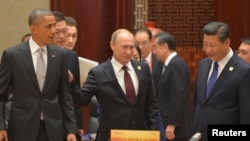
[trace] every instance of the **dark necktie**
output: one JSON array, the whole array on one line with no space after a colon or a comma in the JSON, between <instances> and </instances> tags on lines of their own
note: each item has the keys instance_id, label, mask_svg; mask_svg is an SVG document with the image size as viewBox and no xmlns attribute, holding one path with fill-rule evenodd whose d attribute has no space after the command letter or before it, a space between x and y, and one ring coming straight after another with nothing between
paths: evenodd
<instances>
[{"instance_id":1,"label":"dark necktie","mask_svg":"<svg viewBox=\"0 0 250 141\"><path fill-rule=\"evenodd\" d=\"M41 92L43 88L43 87L46 74L46 66L45 61L43 56L44 52L44 49L42 48L40 48L36 51L38 51L37 59L36 70L37 79L39 84L40 90Z\"/></svg>"},{"instance_id":2,"label":"dark necktie","mask_svg":"<svg viewBox=\"0 0 250 141\"><path fill-rule=\"evenodd\" d=\"M216 62L214 62L213 66L213 70L211 75L207 84L206 93L206 98L207 98L216 81L217 80L218 72L218 63Z\"/></svg>"},{"instance_id":3,"label":"dark necktie","mask_svg":"<svg viewBox=\"0 0 250 141\"><path fill-rule=\"evenodd\" d=\"M135 91L133 83L131 77L128 72L127 70L127 66L123 66L122 68L124 71L124 78L126 93L126 95L129 100L131 104L134 104L135 100Z\"/></svg>"}]
</instances>

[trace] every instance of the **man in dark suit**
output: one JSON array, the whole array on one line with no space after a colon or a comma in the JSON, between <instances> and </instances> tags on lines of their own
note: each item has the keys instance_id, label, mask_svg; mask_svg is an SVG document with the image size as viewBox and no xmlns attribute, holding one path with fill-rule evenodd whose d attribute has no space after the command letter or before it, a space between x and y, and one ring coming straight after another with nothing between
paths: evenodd
<instances>
[{"instance_id":1,"label":"man in dark suit","mask_svg":"<svg viewBox=\"0 0 250 141\"><path fill-rule=\"evenodd\" d=\"M242 38L241 43L237 51L238 56L240 57L247 62L250 63L250 37L248 37L243 39Z\"/></svg>"},{"instance_id":2,"label":"man in dark suit","mask_svg":"<svg viewBox=\"0 0 250 141\"><path fill-rule=\"evenodd\" d=\"M166 32L162 32L155 35L155 38L153 42L153 52L156 56L158 60L164 63L164 65L161 73L161 77L159 81L158 85L156 89L156 94L158 102L161 117L163 124L165 128L166 136L167 140L180 141L189 141L190 127L191 122L190 122L189 99L189 89L190 77L188 65L186 63L176 52L176 43L174 37L170 34Z\"/></svg>"},{"instance_id":3,"label":"man in dark suit","mask_svg":"<svg viewBox=\"0 0 250 141\"><path fill-rule=\"evenodd\" d=\"M148 64L150 68L151 71L154 88L155 90L156 88L161 75L161 71L163 63L159 62L154 54L152 54L152 32L147 28L138 28L134 33L135 38L135 42L136 48L137 46L140 51L140 55L141 61ZM165 133L165 129L163 126L161 119L160 118L160 123L161 141L166 141Z\"/></svg>"},{"instance_id":4,"label":"man in dark suit","mask_svg":"<svg viewBox=\"0 0 250 141\"><path fill-rule=\"evenodd\" d=\"M205 25L203 29L203 49L208 57L204 59L199 63L196 82L194 100L194 116L193 123L194 133L199 132L201 133L201 141L208 141L207 134L211 134L211 132L208 132L208 125L215 124L224 124L228 125L233 124L250 124L250 120L249 116L250 110L250 86L249 88L250 80L250 68L248 63L239 58L237 54L233 52L230 46L230 37L231 35L229 26L227 24L220 22L212 22ZM210 92L206 92L210 86L210 77L214 77L214 73L217 79L211 88Z\"/></svg>"},{"instance_id":5,"label":"man in dark suit","mask_svg":"<svg viewBox=\"0 0 250 141\"><path fill-rule=\"evenodd\" d=\"M29 24L32 35L29 41L10 48L4 51L3 54L0 67L0 87L1 85L0 94L0 140L19 141L64 141L66 136L67 141L76 141L75 133L77 132L76 123L74 113L74 109L71 95L69 91L69 82L67 72L68 72L67 65L67 54L65 50L48 44L51 43L55 31L54 26L56 22L52 12L48 10L39 8L32 11L29 17ZM8 139L4 121L4 104L6 101L9 93L8 90L11 87L13 95L8 128ZM39 60L44 63L43 67L37 67L40 65ZM43 50L42 56L39 56L39 49ZM48 68L45 70L40 72L43 68Z\"/></svg>"},{"instance_id":6,"label":"man in dark suit","mask_svg":"<svg viewBox=\"0 0 250 141\"><path fill-rule=\"evenodd\" d=\"M63 48L67 51L68 57L68 67L69 71L73 74L75 82L77 83L74 83L78 86L80 86L80 77L79 62L77 53L75 51L64 48L68 35L68 29L64 14L61 12L57 11L53 11L53 13L56 19L55 30L55 34L53 40L53 44L59 46L57 47ZM77 140L80 141L81 141L81 136L82 136L84 131L83 130L82 116L82 112L81 108L75 108L75 112L78 129Z\"/></svg>"},{"instance_id":7,"label":"man in dark suit","mask_svg":"<svg viewBox=\"0 0 250 141\"><path fill-rule=\"evenodd\" d=\"M134 38L133 34L129 31L125 29L117 29L112 35L110 43L113 53L113 57L109 59L105 62L94 68L90 70L88 76L84 85L78 93L78 95L74 95L73 97L76 103L80 105L87 105L93 95L95 95L100 105L102 112L100 118L100 124L97 135L96 140L99 141L106 141L110 139L110 129L117 129L146 130L147 128L150 130L159 130L159 122L157 102L153 88L151 75L150 70L147 64L136 61L131 59L134 51ZM124 66L127 66L129 75L131 76L134 88L129 90L135 91L135 97L136 97L134 102L130 102L127 91L125 85L126 83L124 75L125 71L121 68Z\"/></svg>"},{"instance_id":8,"label":"man in dark suit","mask_svg":"<svg viewBox=\"0 0 250 141\"><path fill-rule=\"evenodd\" d=\"M135 44L140 48L141 54L141 60L149 65L151 71L154 84L154 88L156 88L161 75L160 74L162 73L160 73L162 69L163 63L159 62L154 54L152 54L152 35L151 31L147 28L139 28L141 29L137 29L134 34L135 38Z\"/></svg>"}]
</instances>

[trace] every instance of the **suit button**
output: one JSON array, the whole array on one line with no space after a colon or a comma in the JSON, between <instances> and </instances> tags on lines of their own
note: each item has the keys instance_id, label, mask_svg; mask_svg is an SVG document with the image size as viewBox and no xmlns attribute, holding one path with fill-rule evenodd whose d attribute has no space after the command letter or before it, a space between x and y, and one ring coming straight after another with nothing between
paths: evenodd
<instances>
[{"instance_id":1,"label":"suit button","mask_svg":"<svg viewBox=\"0 0 250 141\"><path fill-rule=\"evenodd\" d=\"M202 106L202 110L203 109L207 106L203 104Z\"/></svg>"},{"instance_id":2,"label":"suit button","mask_svg":"<svg viewBox=\"0 0 250 141\"><path fill-rule=\"evenodd\" d=\"M135 123L135 121L132 121L133 126Z\"/></svg>"}]
</instances>

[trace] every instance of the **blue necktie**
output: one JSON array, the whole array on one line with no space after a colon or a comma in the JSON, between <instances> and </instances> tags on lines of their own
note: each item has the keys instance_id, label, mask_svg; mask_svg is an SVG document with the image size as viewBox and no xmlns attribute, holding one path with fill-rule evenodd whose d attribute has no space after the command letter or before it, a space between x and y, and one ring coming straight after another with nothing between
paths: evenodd
<instances>
[{"instance_id":1,"label":"blue necktie","mask_svg":"<svg viewBox=\"0 0 250 141\"><path fill-rule=\"evenodd\" d=\"M216 62L214 62L213 66L213 70L211 75L207 84L206 93L206 98L207 98L216 81L217 80L218 72L218 63Z\"/></svg>"}]
</instances>

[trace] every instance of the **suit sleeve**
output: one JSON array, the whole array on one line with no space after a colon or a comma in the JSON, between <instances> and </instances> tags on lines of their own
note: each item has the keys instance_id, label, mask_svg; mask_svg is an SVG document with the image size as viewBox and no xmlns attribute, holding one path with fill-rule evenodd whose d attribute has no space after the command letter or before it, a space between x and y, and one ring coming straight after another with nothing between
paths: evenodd
<instances>
[{"instance_id":1,"label":"suit sleeve","mask_svg":"<svg viewBox=\"0 0 250 141\"><path fill-rule=\"evenodd\" d=\"M144 68L146 68L145 71L146 72L144 76L146 76L148 79L149 85L148 83L147 92L148 92L147 95L146 102L145 106L146 106L145 110L146 118L146 122L148 129L153 130L159 130L159 122L160 122L158 113L159 111L158 109L156 95L155 95L153 83L151 73L149 68L147 64Z\"/></svg>"},{"instance_id":2,"label":"suit sleeve","mask_svg":"<svg viewBox=\"0 0 250 141\"><path fill-rule=\"evenodd\" d=\"M6 51L4 51L2 57L0 67L0 99L0 130L1 130L6 128L5 121L5 103L7 102L8 98L9 91L9 87L11 80L11 63L9 61L8 56Z\"/></svg>"},{"instance_id":3,"label":"suit sleeve","mask_svg":"<svg viewBox=\"0 0 250 141\"><path fill-rule=\"evenodd\" d=\"M170 124L178 126L180 125L180 123L182 116L184 113L186 109L186 106L188 106L189 86L189 74L188 69L184 64L180 63L181 64L173 64L172 67L172 72L170 72L171 76L170 76L173 81L169 83L169 84L171 88L171 101L169 109L173 109L172 110L168 112L170 112L168 119L168 124Z\"/></svg>"},{"instance_id":4,"label":"suit sleeve","mask_svg":"<svg viewBox=\"0 0 250 141\"><path fill-rule=\"evenodd\" d=\"M70 133L76 133L77 131L76 120L74 110L73 102L71 94L69 90L70 89L68 81L68 66L66 62L67 62L67 54L65 51L65 55L63 58L62 69L62 73L60 83L59 92L59 96L61 107L62 107L63 115L64 126L67 134Z\"/></svg>"},{"instance_id":5,"label":"suit sleeve","mask_svg":"<svg viewBox=\"0 0 250 141\"><path fill-rule=\"evenodd\" d=\"M249 67L247 71L246 71L242 81L240 82L239 87L239 98L240 114L240 124L250 124L250 117L249 119L250 111L250 101L249 103L250 97L250 86L249 88L250 80L250 69Z\"/></svg>"},{"instance_id":6,"label":"suit sleeve","mask_svg":"<svg viewBox=\"0 0 250 141\"><path fill-rule=\"evenodd\" d=\"M97 83L95 79L95 76L92 70L91 69L86 80L84 84L84 87L80 88L79 85L78 87L75 81L71 82L71 84L70 84L72 88L73 92L71 93L75 93L72 96L74 103L76 108L80 108L79 107L88 105L91 99L94 94L97 87L97 86L96 82Z\"/></svg>"}]
</instances>

